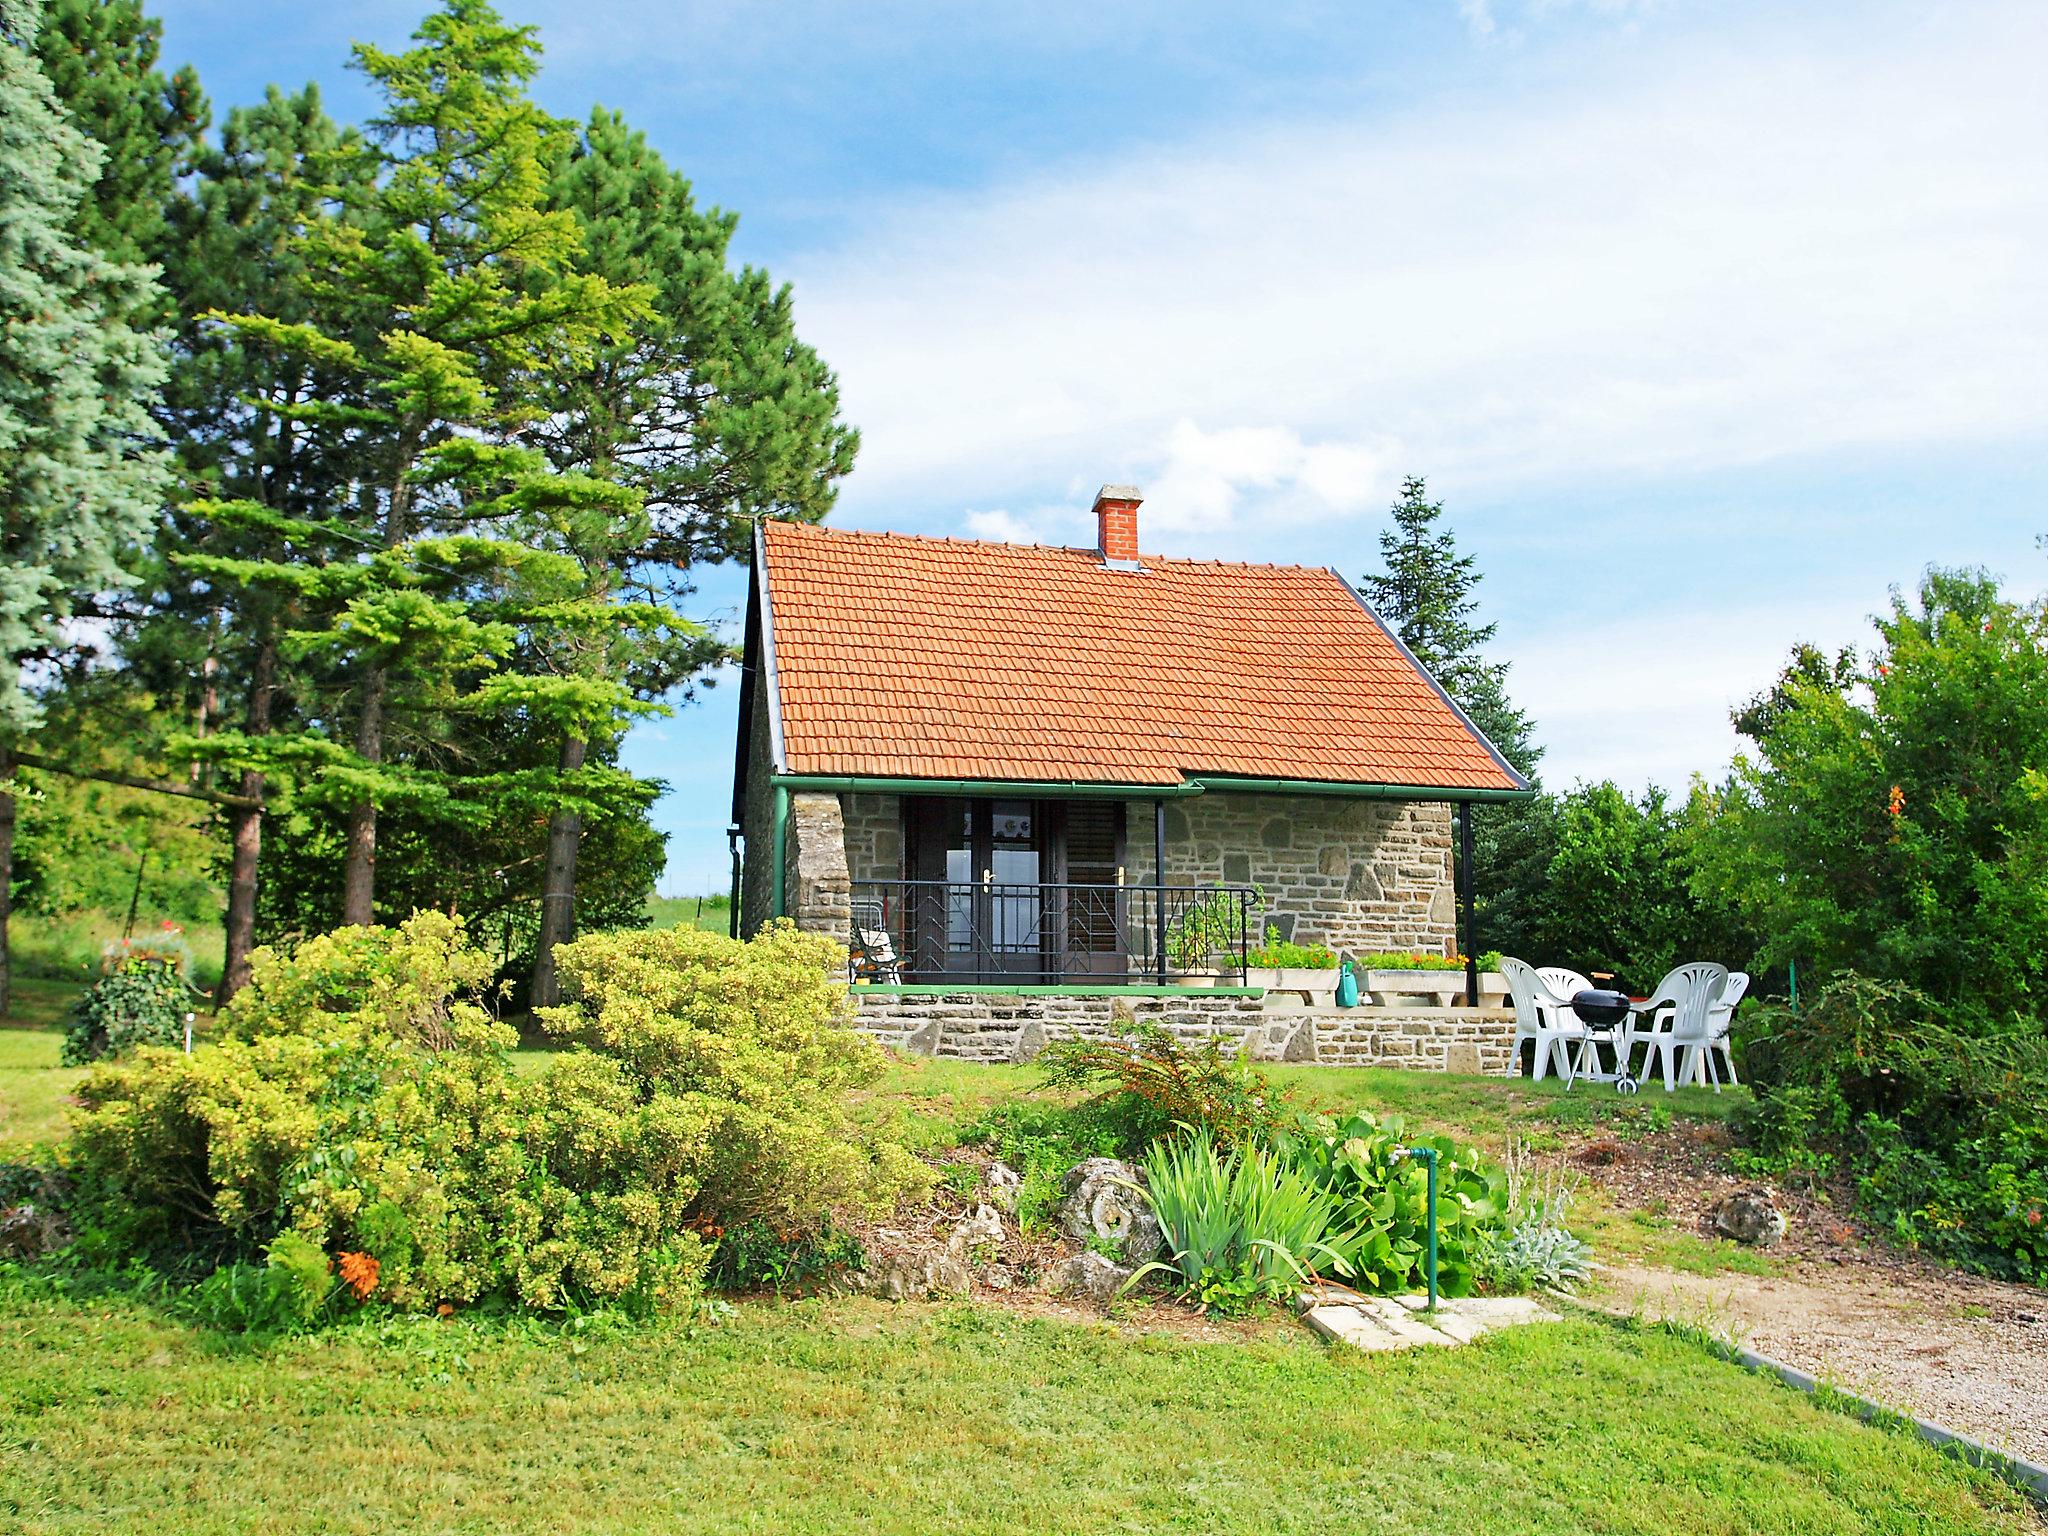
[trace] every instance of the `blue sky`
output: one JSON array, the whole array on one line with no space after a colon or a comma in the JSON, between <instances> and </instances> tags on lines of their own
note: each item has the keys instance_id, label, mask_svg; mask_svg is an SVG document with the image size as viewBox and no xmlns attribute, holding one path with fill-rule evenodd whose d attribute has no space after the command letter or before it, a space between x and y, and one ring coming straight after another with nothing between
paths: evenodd
<instances>
[{"instance_id":1,"label":"blue sky","mask_svg":"<svg viewBox=\"0 0 2048 1536\"><path fill-rule=\"evenodd\" d=\"M2048 585L2048 506L2048 95L2037 88L2048 10L2033 3L1780 5L1580 0L1294 5L739 4L536 0L505 13L539 25L549 54L537 94L562 115L618 107L715 203L741 213L737 255L794 284L800 329L836 369L864 450L834 520L860 526L1084 543L1092 489L1118 479L1146 488L1140 539L1150 551L1368 568L1399 477L1424 473L1487 575L1481 591L1517 696L1538 718L1546 781L1684 782L1728 762L1728 707L1765 684L1791 643L1860 641L1887 592L1934 562L1986 564L2029 595ZM158 0L170 62L193 61L218 108L314 78L342 116L368 106L345 63L351 39L400 44L422 7L388 2L289 8L247 0ZM726 686L635 732L628 761L674 786L657 813L672 835L666 891L721 889L734 696ZM736 613L738 581L715 571L699 593L707 616Z\"/></svg>"}]
</instances>

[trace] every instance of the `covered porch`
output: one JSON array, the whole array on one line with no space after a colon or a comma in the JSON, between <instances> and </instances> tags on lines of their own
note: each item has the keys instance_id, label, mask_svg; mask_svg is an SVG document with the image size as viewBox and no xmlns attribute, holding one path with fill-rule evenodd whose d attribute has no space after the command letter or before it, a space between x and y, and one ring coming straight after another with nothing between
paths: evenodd
<instances>
[{"instance_id":1,"label":"covered porch","mask_svg":"<svg viewBox=\"0 0 2048 1536\"><path fill-rule=\"evenodd\" d=\"M1472 801L1414 790L1294 781L1192 780L1170 787L777 777L773 787L774 886L747 903L750 918L787 914L847 945L849 982L864 988L1200 990L1242 986L1267 934L1352 955L1387 950L1473 955L1470 866Z\"/></svg>"}]
</instances>

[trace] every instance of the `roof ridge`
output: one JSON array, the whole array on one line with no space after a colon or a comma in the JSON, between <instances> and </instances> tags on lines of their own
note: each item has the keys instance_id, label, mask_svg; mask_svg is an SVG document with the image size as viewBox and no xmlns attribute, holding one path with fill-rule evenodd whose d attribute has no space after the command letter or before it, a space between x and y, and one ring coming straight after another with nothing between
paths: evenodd
<instances>
[{"instance_id":1,"label":"roof ridge","mask_svg":"<svg viewBox=\"0 0 2048 1536\"><path fill-rule=\"evenodd\" d=\"M1092 547L946 535L828 525L783 518L767 518L764 523L806 534L955 546L973 550L997 550L1069 554L1099 561L1101 552ZM1139 563L1215 569L1294 572L1333 577L1348 587L1350 583L1332 565L1295 562L1235 560L1141 553Z\"/></svg>"}]
</instances>

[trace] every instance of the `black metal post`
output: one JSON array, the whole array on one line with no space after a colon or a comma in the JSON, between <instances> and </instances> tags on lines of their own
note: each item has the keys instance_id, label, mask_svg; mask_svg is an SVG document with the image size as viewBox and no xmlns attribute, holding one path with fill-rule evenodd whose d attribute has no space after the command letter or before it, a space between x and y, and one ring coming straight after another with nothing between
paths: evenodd
<instances>
[{"instance_id":1,"label":"black metal post","mask_svg":"<svg viewBox=\"0 0 2048 1536\"><path fill-rule=\"evenodd\" d=\"M1167 962L1166 943L1167 921L1165 904L1166 886L1166 856L1165 852L1166 812L1164 799L1156 799L1154 803L1155 865L1155 918L1156 968L1158 985L1167 985Z\"/></svg>"},{"instance_id":2,"label":"black metal post","mask_svg":"<svg viewBox=\"0 0 2048 1536\"><path fill-rule=\"evenodd\" d=\"M1460 948L1465 957L1466 1006L1478 1007L1478 978L1477 941L1474 918L1473 861L1473 802L1467 801L1461 804L1460 825L1460 895L1463 933Z\"/></svg>"}]
</instances>

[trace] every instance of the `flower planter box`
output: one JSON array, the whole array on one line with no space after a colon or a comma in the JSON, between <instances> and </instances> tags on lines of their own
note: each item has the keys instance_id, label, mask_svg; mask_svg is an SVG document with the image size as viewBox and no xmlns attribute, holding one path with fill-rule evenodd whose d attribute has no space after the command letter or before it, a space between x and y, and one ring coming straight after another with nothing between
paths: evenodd
<instances>
[{"instance_id":1,"label":"flower planter box","mask_svg":"<svg viewBox=\"0 0 2048 1536\"><path fill-rule=\"evenodd\" d=\"M1271 991L1289 991L1316 994L1334 994L1340 975L1339 969L1299 967L1273 968L1252 967L1246 971L1245 984Z\"/></svg>"},{"instance_id":2,"label":"flower planter box","mask_svg":"<svg viewBox=\"0 0 2048 1536\"><path fill-rule=\"evenodd\" d=\"M1465 973L1461 970L1369 970L1361 978L1361 991L1371 994L1371 1001L1379 1006L1448 1007L1465 992ZM1505 1005L1507 990L1505 976L1496 972L1480 972L1478 1006L1499 1009Z\"/></svg>"}]
</instances>

